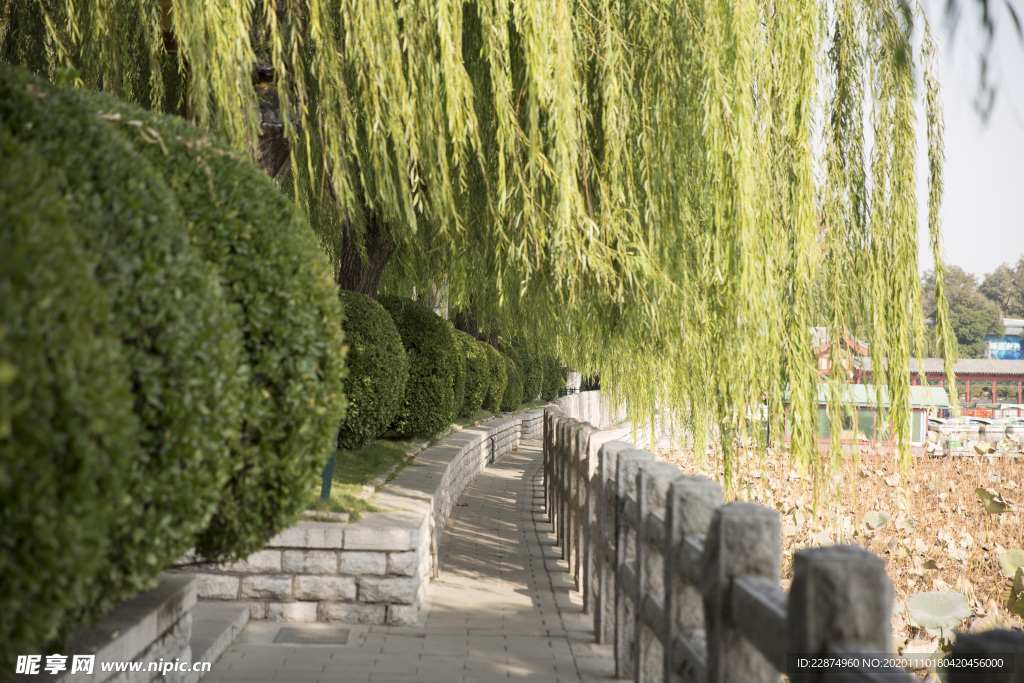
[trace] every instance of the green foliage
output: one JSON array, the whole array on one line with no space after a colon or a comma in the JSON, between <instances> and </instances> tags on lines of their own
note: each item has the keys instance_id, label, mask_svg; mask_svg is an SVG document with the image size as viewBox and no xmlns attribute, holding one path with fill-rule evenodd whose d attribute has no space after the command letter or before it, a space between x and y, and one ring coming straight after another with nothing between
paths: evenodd
<instances>
[{"instance_id":1,"label":"green foliage","mask_svg":"<svg viewBox=\"0 0 1024 683\"><path fill-rule=\"evenodd\" d=\"M490 384L490 366L484 344L461 330L455 330L455 337L465 364L466 375L464 397L460 408L456 414L460 417L471 417L482 406Z\"/></svg>"},{"instance_id":2,"label":"green foliage","mask_svg":"<svg viewBox=\"0 0 1024 683\"><path fill-rule=\"evenodd\" d=\"M489 343L482 341L480 343L487 357L489 369L489 383L483 404L483 408L489 411L496 412L500 410L508 381L508 373L504 357Z\"/></svg>"},{"instance_id":3,"label":"green foliage","mask_svg":"<svg viewBox=\"0 0 1024 683\"><path fill-rule=\"evenodd\" d=\"M273 85L292 156L293 187L332 258L357 253L371 228L393 239L404 269L421 282L445 280L453 310L472 302L477 321L528 321L537 342L554 342L561 359L616 393L639 423L661 409L702 440L720 430L727 487L749 397L788 394L794 463L820 474L839 459L818 457L816 373L808 330L814 323L814 284L824 270L819 312L835 340L857 323L866 323L876 380L890 387L898 458L909 465L909 356L924 347L917 260L917 168L928 168L928 232L933 258L939 259L944 134L934 39L917 3L823 0L649 3L430 2L332 4L326 0L277 3L278 11L253 11L248 3L221 3L213 13L202 0L170 0L178 72L190 74L189 104L199 125L223 132L237 150L257 149L256 91L252 71L257 54L273 66ZM84 83L170 106L159 61L164 39L158 3L63 1L13 4L19 30L7 31L3 54L53 70L61 64L78 68ZM951 365L954 349L941 260L933 283L941 353ZM781 431L782 401L768 401L773 434ZM832 435L840 434L841 411L831 407ZM914 87L918 65L925 87Z\"/></svg>"},{"instance_id":4,"label":"green foliage","mask_svg":"<svg viewBox=\"0 0 1024 683\"><path fill-rule=\"evenodd\" d=\"M545 367L541 395L544 400L550 401L557 397L559 390L565 388L565 369L554 356L546 356L542 359Z\"/></svg>"},{"instance_id":5,"label":"green foliage","mask_svg":"<svg viewBox=\"0 0 1024 683\"><path fill-rule=\"evenodd\" d=\"M143 458L125 354L111 321L107 295L92 275L99 256L84 249L71 223L61 191L61 168L47 166L42 155L14 141L0 122L0 299L0 530L0 614L0 670L11 673L16 655L37 651L68 633L76 616L92 600L95 576L103 572L115 517L125 513L126 473L134 460Z\"/></svg>"},{"instance_id":6,"label":"green foliage","mask_svg":"<svg viewBox=\"0 0 1024 683\"><path fill-rule=\"evenodd\" d=\"M1019 318L1024 317L1024 256L1022 256L1012 268L1008 264L1004 263L997 267L993 272L986 275L978 289L981 294L997 305L1004 316Z\"/></svg>"},{"instance_id":7,"label":"green foliage","mask_svg":"<svg viewBox=\"0 0 1024 683\"><path fill-rule=\"evenodd\" d=\"M346 415L339 432L339 448L354 449L383 434L395 418L402 403L408 378L408 362L401 338L390 315L374 299L358 293L342 290L340 295L345 317L343 324L346 340L349 346L346 364L348 372L344 385L348 406Z\"/></svg>"},{"instance_id":8,"label":"green foliage","mask_svg":"<svg viewBox=\"0 0 1024 683\"><path fill-rule=\"evenodd\" d=\"M511 339L503 344L503 351L516 362L522 375L523 391L523 400L532 401L540 394L542 389L545 369L543 361L530 344L520 335L516 335Z\"/></svg>"},{"instance_id":9,"label":"green foliage","mask_svg":"<svg viewBox=\"0 0 1024 683\"><path fill-rule=\"evenodd\" d=\"M155 583L162 568L183 556L209 521L234 465L226 452L239 422L242 383L241 336L214 269L190 247L190 229L171 183L98 114L102 103L115 101L77 89L56 87L5 68L0 73L0 118L60 172L60 187L74 225L88 249L97 255L94 275L107 294L114 332L124 345L135 395L133 409L143 429L139 433L141 453L126 463L127 506L117 517L106 559L93 587L94 593L85 615L88 619Z\"/></svg>"},{"instance_id":10,"label":"green foliage","mask_svg":"<svg viewBox=\"0 0 1024 683\"><path fill-rule=\"evenodd\" d=\"M458 354L453 330L449 324L424 305L413 300L390 295L379 297L379 302L392 317L402 339L409 360L409 377L402 406L392 428L400 437L433 436L448 428L455 415Z\"/></svg>"},{"instance_id":11,"label":"green foliage","mask_svg":"<svg viewBox=\"0 0 1024 683\"><path fill-rule=\"evenodd\" d=\"M984 337L989 334L1002 334L1003 328L999 306L988 299L979 291L977 278L957 266L945 265L945 289L950 324L958 345L958 356L966 358L978 358L983 355L985 347ZM922 302L923 314L928 317L933 317L936 313L936 299L932 290L935 280L935 271L928 271L922 277L923 289Z\"/></svg>"},{"instance_id":12,"label":"green foliage","mask_svg":"<svg viewBox=\"0 0 1024 683\"><path fill-rule=\"evenodd\" d=\"M242 557L262 547L269 539L292 523L304 507L308 482L318 476L331 453L336 430L344 414L344 338L341 325L343 315L329 267L318 250L316 240L300 213L259 169L215 138L179 119L154 114L98 94L92 102L110 128L124 134L139 153L160 169L175 189L198 253L218 269L220 282L232 307L234 325L243 332L243 354L250 374L241 399L239 435L230 452L231 476L214 516L196 542L196 551L209 558Z\"/></svg>"},{"instance_id":13,"label":"green foliage","mask_svg":"<svg viewBox=\"0 0 1024 683\"><path fill-rule=\"evenodd\" d=\"M505 390L501 400L500 407L502 411L512 411L518 408L523 401L523 375L518 363L507 355L501 355L505 362L507 377L507 382Z\"/></svg>"},{"instance_id":14,"label":"green foliage","mask_svg":"<svg viewBox=\"0 0 1024 683\"><path fill-rule=\"evenodd\" d=\"M454 376L453 381L455 414L452 419L459 414L465 402L466 394L466 381L469 370L467 366L467 357L462 343L457 336L457 331L450 321L446 321L452 334L453 341L455 352Z\"/></svg>"}]
</instances>

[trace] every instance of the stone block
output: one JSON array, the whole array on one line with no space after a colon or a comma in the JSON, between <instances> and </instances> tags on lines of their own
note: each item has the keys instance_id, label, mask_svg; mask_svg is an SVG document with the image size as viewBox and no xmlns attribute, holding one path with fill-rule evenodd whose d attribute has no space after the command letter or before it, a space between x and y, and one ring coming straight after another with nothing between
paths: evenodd
<instances>
[{"instance_id":1,"label":"stone block","mask_svg":"<svg viewBox=\"0 0 1024 683\"><path fill-rule=\"evenodd\" d=\"M339 573L347 575L384 575L387 571L388 564L387 553L383 552L357 551L343 551L340 555Z\"/></svg>"},{"instance_id":2,"label":"stone block","mask_svg":"<svg viewBox=\"0 0 1024 683\"><path fill-rule=\"evenodd\" d=\"M338 560L336 552L327 550L284 550L282 554L281 564L283 572L298 574L336 574L338 570Z\"/></svg>"},{"instance_id":3,"label":"stone block","mask_svg":"<svg viewBox=\"0 0 1024 683\"><path fill-rule=\"evenodd\" d=\"M339 549L343 548L344 530L351 525L342 523L324 522L300 522L280 533L271 540L267 547L276 548L305 548L328 549Z\"/></svg>"},{"instance_id":4,"label":"stone block","mask_svg":"<svg viewBox=\"0 0 1024 683\"><path fill-rule=\"evenodd\" d=\"M245 599L263 599L278 600L290 598L292 594L293 577L289 575L256 575L243 577L241 583L240 598Z\"/></svg>"},{"instance_id":5,"label":"stone block","mask_svg":"<svg viewBox=\"0 0 1024 683\"><path fill-rule=\"evenodd\" d=\"M366 577L359 580L359 602L374 603L393 603L412 604L415 600L419 582L414 578L378 578Z\"/></svg>"},{"instance_id":6,"label":"stone block","mask_svg":"<svg viewBox=\"0 0 1024 683\"><path fill-rule=\"evenodd\" d=\"M236 576L217 574L194 574L199 583L197 589L199 598L206 599L234 600L239 598L240 577Z\"/></svg>"},{"instance_id":7,"label":"stone block","mask_svg":"<svg viewBox=\"0 0 1024 683\"><path fill-rule=\"evenodd\" d=\"M391 625L411 625L417 623L419 606L417 605L389 605L387 608L387 623Z\"/></svg>"},{"instance_id":8,"label":"stone block","mask_svg":"<svg viewBox=\"0 0 1024 683\"><path fill-rule=\"evenodd\" d=\"M418 562L418 553L414 552L405 552L401 553L390 553L387 557L387 573L391 575L406 576L415 576Z\"/></svg>"},{"instance_id":9,"label":"stone block","mask_svg":"<svg viewBox=\"0 0 1024 683\"><path fill-rule=\"evenodd\" d=\"M356 599L356 579L346 576L296 576L294 582L294 598L301 600L348 601Z\"/></svg>"},{"instance_id":10,"label":"stone block","mask_svg":"<svg viewBox=\"0 0 1024 683\"><path fill-rule=\"evenodd\" d=\"M251 601L247 603L249 607L249 616L251 620L265 620L267 617L267 603L262 601Z\"/></svg>"},{"instance_id":11,"label":"stone block","mask_svg":"<svg viewBox=\"0 0 1024 683\"><path fill-rule=\"evenodd\" d=\"M318 615L318 602L270 602L267 606L267 620L275 622L316 622Z\"/></svg>"},{"instance_id":12,"label":"stone block","mask_svg":"<svg viewBox=\"0 0 1024 683\"><path fill-rule=\"evenodd\" d=\"M320 609L319 616L322 621L347 623L352 624L384 624L386 616L386 605L373 605L346 603L328 603L320 603Z\"/></svg>"},{"instance_id":13,"label":"stone block","mask_svg":"<svg viewBox=\"0 0 1024 683\"><path fill-rule=\"evenodd\" d=\"M350 525L346 531L345 546L346 550L383 550L400 551L414 549L417 526L401 519L396 519L396 513L386 513L379 516L368 515L359 522Z\"/></svg>"},{"instance_id":14,"label":"stone block","mask_svg":"<svg viewBox=\"0 0 1024 683\"><path fill-rule=\"evenodd\" d=\"M228 571L247 574L258 573L280 573L282 569L281 550L262 550L248 556L245 560L224 565L223 568Z\"/></svg>"}]
</instances>

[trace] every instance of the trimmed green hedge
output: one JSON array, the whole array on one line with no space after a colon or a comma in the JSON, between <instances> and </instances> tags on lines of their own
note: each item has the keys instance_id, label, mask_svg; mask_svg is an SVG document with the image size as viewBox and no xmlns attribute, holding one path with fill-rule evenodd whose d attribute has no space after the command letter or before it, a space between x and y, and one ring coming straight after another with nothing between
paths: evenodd
<instances>
[{"instance_id":1,"label":"trimmed green hedge","mask_svg":"<svg viewBox=\"0 0 1024 683\"><path fill-rule=\"evenodd\" d=\"M486 351L483 347L483 342L479 342L470 335L460 330L455 330L455 336L465 363L466 372L464 397L460 408L457 414L462 417L470 417L482 406L490 384L490 367Z\"/></svg>"},{"instance_id":2,"label":"trimmed green hedge","mask_svg":"<svg viewBox=\"0 0 1024 683\"><path fill-rule=\"evenodd\" d=\"M508 374L504 358L491 344L481 341L480 343L487 356L489 368L489 382L483 405L485 409L494 412L501 410L501 404L508 381Z\"/></svg>"},{"instance_id":3,"label":"trimmed green hedge","mask_svg":"<svg viewBox=\"0 0 1024 683\"><path fill-rule=\"evenodd\" d=\"M346 364L349 372L343 388L349 405L339 432L339 447L346 449L356 448L383 434L396 417L403 400L408 379L408 362L401 338L392 318L376 300L358 293L342 290L340 296L345 315L343 326L349 349Z\"/></svg>"},{"instance_id":4,"label":"trimmed green hedge","mask_svg":"<svg viewBox=\"0 0 1024 683\"><path fill-rule=\"evenodd\" d=\"M501 411L512 411L518 408L523 402L523 381L522 372L515 360L506 355L502 355L506 365L507 379L507 385L501 401Z\"/></svg>"},{"instance_id":5,"label":"trimmed green hedge","mask_svg":"<svg viewBox=\"0 0 1024 683\"><path fill-rule=\"evenodd\" d=\"M398 436L405 438L416 436L434 436L449 427L455 415L459 359L452 327L426 306L413 300L385 294L377 300L392 317L402 339L409 360L409 377L402 406L392 427Z\"/></svg>"},{"instance_id":6,"label":"trimmed green hedge","mask_svg":"<svg viewBox=\"0 0 1024 683\"><path fill-rule=\"evenodd\" d=\"M9 69L0 69L0 117L24 144L32 147L60 172L60 188L75 227L88 250L97 255L94 273L110 304L112 329L124 345L135 395L134 411L142 427L139 434L141 453L126 464L126 509L117 516L108 554L94 584L94 594L84 615L88 620L156 582L160 571L187 551L213 514L225 483L235 465L228 456L227 445L238 424L242 383L241 335L219 284L216 271L190 247L191 232L171 184L98 114L99 97L82 90L58 87Z\"/></svg>"},{"instance_id":7,"label":"trimmed green hedge","mask_svg":"<svg viewBox=\"0 0 1024 683\"><path fill-rule=\"evenodd\" d=\"M192 244L208 263L215 265L244 339L243 358L250 373L241 400L241 422L229 456L233 467L224 495L207 528L196 539L197 553L212 559L244 557L262 546L301 514L309 482L319 476L330 454L345 405L342 389L345 351L341 322L343 315L330 267L300 212L256 166L218 140L181 119L158 115L101 94L93 96L93 108L101 112L110 128L122 132L140 154L157 166L176 190L184 214L191 227Z\"/></svg>"},{"instance_id":8,"label":"trimmed green hedge","mask_svg":"<svg viewBox=\"0 0 1024 683\"><path fill-rule=\"evenodd\" d=\"M59 191L61 170L48 167L41 155L14 141L0 122L0 414L0 639L0 670L10 675L17 655L44 651L42 646L64 637L92 596L95 576L103 569L114 517L124 513L125 471L133 461L147 457L141 448L125 352L112 327L107 295L91 274L98 257L84 250L67 214L67 205Z\"/></svg>"},{"instance_id":9,"label":"trimmed green hedge","mask_svg":"<svg viewBox=\"0 0 1024 683\"><path fill-rule=\"evenodd\" d=\"M554 356L544 356L543 360L545 367L541 396L545 400L549 401L557 397L560 389L565 389L565 370Z\"/></svg>"},{"instance_id":10,"label":"trimmed green hedge","mask_svg":"<svg viewBox=\"0 0 1024 683\"><path fill-rule=\"evenodd\" d=\"M545 371L545 365L543 359L531 349L529 345L521 338L515 338L512 342L505 344L504 352L517 363L521 371L523 384L523 401L534 401L542 390Z\"/></svg>"},{"instance_id":11,"label":"trimmed green hedge","mask_svg":"<svg viewBox=\"0 0 1024 683\"><path fill-rule=\"evenodd\" d=\"M457 336L457 331L451 321L446 321L451 332L455 349L455 363L454 368L455 372L453 380L454 400L454 411L453 418L460 413L465 403L466 391L465 386L468 372L466 354Z\"/></svg>"}]
</instances>

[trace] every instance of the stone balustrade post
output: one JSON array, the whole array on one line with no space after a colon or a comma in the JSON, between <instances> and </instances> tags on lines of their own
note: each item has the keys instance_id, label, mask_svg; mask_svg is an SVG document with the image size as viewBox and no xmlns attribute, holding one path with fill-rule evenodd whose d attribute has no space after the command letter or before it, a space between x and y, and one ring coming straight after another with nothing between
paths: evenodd
<instances>
[{"instance_id":1,"label":"stone balustrade post","mask_svg":"<svg viewBox=\"0 0 1024 683\"><path fill-rule=\"evenodd\" d=\"M596 509L596 537L597 551L595 563L595 639L602 644L613 643L615 638L615 621L616 607L615 594L617 563L618 494L617 481L618 458L620 454L634 449L632 445L622 441L612 441L603 445L599 451Z\"/></svg>"},{"instance_id":2,"label":"stone balustrade post","mask_svg":"<svg viewBox=\"0 0 1024 683\"><path fill-rule=\"evenodd\" d=\"M856 546L843 545L808 549L798 552L794 557L794 574L789 599L787 626L788 652L796 654L825 654L828 648L839 646L862 652L885 654L892 651L891 621L893 600L893 588L886 572L884 560L868 551ZM791 672L792 683L810 683L819 680L819 672Z\"/></svg>"},{"instance_id":3,"label":"stone balustrade post","mask_svg":"<svg viewBox=\"0 0 1024 683\"><path fill-rule=\"evenodd\" d=\"M1013 657L1012 671L997 670L993 668L986 669L950 668L948 672L948 683L1024 683L1024 632L1017 631L998 630L975 634L964 634L958 635L952 649L952 657L980 658L984 659Z\"/></svg>"},{"instance_id":4,"label":"stone balustrade post","mask_svg":"<svg viewBox=\"0 0 1024 683\"><path fill-rule=\"evenodd\" d=\"M624 573L628 571L635 572L637 549L637 528L639 524L636 506L629 503L629 499L635 500L637 475L642 465L655 462L653 454L641 450L633 449L621 452L617 459L616 483L617 487L615 596L616 600L615 633L615 653L617 676L621 678L632 677L635 666L635 655L634 648L636 609L633 598L633 591L629 589Z\"/></svg>"},{"instance_id":5,"label":"stone balustrade post","mask_svg":"<svg viewBox=\"0 0 1024 683\"><path fill-rule=\"evenodd\" d=\"M582 575L583 613L595 615L595 637L600 641L595 612L597 586L598 566L600 561L602 548L600 538L598 511L603 495L602 484L599 474L600 451L605 444L611 442L612 436L607 432L595 430L589 436L585 467L587 484L583 526L583 560Z\"/></svg>"},{"instance_id":6,"label":"stone balustrade post","mask_svg":"<svg viewBox=\"0 0 1024 683\"><path fill-rule=\"evenodd\" d=\"M670 484L683 475L677 466L662 462L654 462L641 466L637 480L638 522L637 545L637 593L633 599L638 613L635 632L636 664L634 680L638 683L660 683L663 678L663 629L647 623L645 601L652 599L659 605L663 605L664 595L664 540L667 530L664 516ZM656 530L654 512L661 512L662 527ZM663 622L663 608L657 611Z\"/></svg>"},{"instance_id":7,"label":"stone balustrade post","mask_svg":"<svg viewBox=\"0 0 1024 683\"><path fill-rule=\"evenodd\" d=\"M583 567L589 550L586 544L585 528L587 521L586 511L590 485L590 477L588 457L590 440L598 430L589 423L582 423L578 432L573 455L574 469L573 528L572 532L573 544L572 562L570 564L578 592L585 593L583 581Z\"/></svg>"},{"instance_id":8,"label":"stone balustrade post","mask_svg":"<svg viewBox=\"0 0 1024 683\"><path fill-rule=\"evenodd\" d=\"M695 676L685 677L675 670L673 647L678 636L685 636L703 632L704 626L703 600L699 587L688 580L681 566L681 548L688 538L704 537L710 527L715 510L724 505L724 496L720 484L701 476L686 476L673 481L670 486L666 508L666 545L665 556L664 601L666 633L665 638L664 667L666 683L681 683L685 680L693 680Z\"/></svg>"},{"instance_id":9,"label":"stone balustrade post","mask_svg":"<svg viewBox=\"0 0 1024 683\"><path fill-rule=\"evenodd\" d=\"M780 680L779 673L740 632L731 609L731 591L736 578L753 576L778 581L781 550L779 517L777 512L756 504L734 502L717 509L713 515L705 543L701 590L704 606L707 658L707 683L768 683Z\"/></svg>"}]
</instances>

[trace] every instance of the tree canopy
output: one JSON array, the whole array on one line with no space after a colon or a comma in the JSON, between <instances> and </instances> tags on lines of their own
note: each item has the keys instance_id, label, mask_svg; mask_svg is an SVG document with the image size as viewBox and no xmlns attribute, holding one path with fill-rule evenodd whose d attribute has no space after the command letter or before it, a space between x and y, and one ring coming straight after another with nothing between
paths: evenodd
<instances>
[{"instance_id":1,"label":"tree canopy","mask_svg":"<svg viewBox=\"0 0 1024 683\"><path fill-rule=\"evenodd\" d=\"M979 289L977 277L954 265L946 265L946 293L951 329L957 343L959 358L981 358L985 350L984 337L989 334L1002 334L1004 329L1002 324L1000 307ZM926 271L921 280L924 286L923 309L925 317L933 317L937 309L936 301L932 288L935 277L934 271Z\"/></svg>"},{"instance_id":2,"label":"tree canopy","mask_svg":"<svg viewBox=\"0 0 1024 683\"><path fill-rule=\"evenodd\" d=\"M1024 256L1022 256L1012 268L1006 262L997 267L992 273L986 274L978 288L979 292L998 306L1004 316L1019 318L1024 317Z\"/></svg>"},{"instance_id":3,"label":"tree canopy","mask_svg":"<svg viewBox=\"0 0 1024 683\"><path fill-rule=\"evenodd\" d=\"M42 0L8 5L0 27L3 58L189 116L253 153L258 149L260 99L272 89L292 158L286 187L303 207L335 263L384 241L396 250L387 267L419 283L443 276L454 308L471 305L477 317L527 330L577 369L601 376L603 388L628 401L633 417L648 417L657 406L672 411L700 445L716 434L728 454L745 428L747 406L765 401L778 425L783 394L790 396L793 451L804 465L817 458L815 397L818 377L811 348L813 282L821 276L831 337L839 338L851 319L865 320L873 358L891 389L894 433L908 435L910 345L924 335L917 270L916 152L918 135L927 136L931 248L938 259L943 130L934 41L916 3L858 0L676 0L545 2L537 0L472 0L468 2L316 0L106 0ZM941 265L934 282L942 344L950 346ZM927 114L925 131L918 130L914 104L920 91ZM910 40L914 24L923 27L923 42ZM266 89L257 88L258 74L271 74Z\"/></svg>"}]
</instances>

